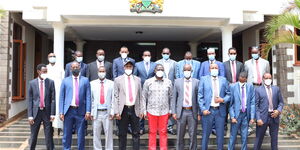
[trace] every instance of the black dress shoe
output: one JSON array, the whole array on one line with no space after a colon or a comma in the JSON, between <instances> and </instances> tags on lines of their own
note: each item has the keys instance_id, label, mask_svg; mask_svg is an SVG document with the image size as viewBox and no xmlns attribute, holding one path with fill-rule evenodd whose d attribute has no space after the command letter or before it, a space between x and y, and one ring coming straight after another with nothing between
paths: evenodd
<instances>
[{"instance_id":1,"label":"black dress shoe","mask_svg":"<svg viewBox=\"0 0 300 150\"><path fill-rule=\"evenodd\" d=\"M216 130L214 128L212 131L213 136L214 135L216 135Z\"/></svg>"},{"instance_id":2,"label":"black dress shoe","mask_svg":"<svg viewBox=\"0 0 300 150\"><path fill-rule=\"evenodd\" d=\"M140 130L140 135L146 134L145 133L145 129L143 130L144 129Z\"/></svg>"},{"instance_id":3,"label":"black dress shoe","mask_svg":"<svg viewBox=\"0 0 300 150\"><path fill-rule=\"evenodd\" d=\"M168 133L174 135L176 135L175 131L172 129L168 129Z\"/></svg>"}]
</instances>

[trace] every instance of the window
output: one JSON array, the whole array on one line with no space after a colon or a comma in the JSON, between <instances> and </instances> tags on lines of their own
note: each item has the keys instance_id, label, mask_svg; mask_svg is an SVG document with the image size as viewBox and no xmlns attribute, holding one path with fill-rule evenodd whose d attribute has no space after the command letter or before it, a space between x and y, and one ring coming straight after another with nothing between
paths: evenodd
<instances>
[{"instance_id":1,"label":"window","mask_svg":"<svg viewBox=\"0 0 300 150\"><path fill-rule=\"evenodd\" d=\"M295 65L300 65L300 46L299 45L295 45ZM299 36L300 34L300 30L299 29L295 29L296 34Z\"/></svg>"},{"instance_id":2,"label":"window","mask_svg":"<svg viewBox=\"0 0 300 150\"><path fill-rule=\"evenodd\" d=\"M26 80L25 79L25 45L22 40L22 27L19 25L15 23L14 22L13 39L13 45L12 68L12 97L13 101L17 101L24 100L25 98Z\"/></svg>"}]
</instances>

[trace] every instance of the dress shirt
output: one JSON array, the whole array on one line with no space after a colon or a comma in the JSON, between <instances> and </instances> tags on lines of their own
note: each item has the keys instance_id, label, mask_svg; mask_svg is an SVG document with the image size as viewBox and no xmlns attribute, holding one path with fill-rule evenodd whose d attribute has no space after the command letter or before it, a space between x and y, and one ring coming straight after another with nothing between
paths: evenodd
<instances>
[{"instance_id":1,"label":"dress shirt","mask_svg":"<svg viewBox=\"0 0 300 150\"><path fill-rule=\"evenodd\" d=\"M96 94L98 95L93 97L96 99L93 100L95 104L96 101L97 110L98 109L106 109L108 108L107 99L107 94L108 88L112 88L110 86L110 84L108 84L107 79L105 79L102 81L99 79L97 79L97 84L91 85L92 92L94 92L91 94ZM100 93L101 89L101 82L103 82L104 90L104 100L105 98L104 104L102 104L100 103L101 91Z\"/></svg>"},{"instance_id":2,"label":"dress shirt","mask_svg":"<svg viewBox=\"0 0 300 150\"><path fill-rule=\"evenodd\" d=\"M147 66L147 62L144 61L144 65L146 72L147 76L149 74L150 66L150 61L149 61Z\"/></svg>"},{"instance_id":3,"label":"dress shirt","mask_svg":"<svg viewBox=\"0 0 300 150\"><path fill-rule=\"evenodd\" d=\"M47 67L47 73L49 78L55 81L55 83L55 87L60 87L61 82L65 75L64 74L64 69L55 64L54 65L48 64ZM58 85L56 85L56 84L60 84Z\"/></svg>"},{"instance_id":4,"label":"dress shirt","mask_svg":"<svg viewBox=\"0 0 300 150\"><path fill-rule=\"evenodd\" d=\"M146 102L146 112L144 112L145 115L147 111L148 112L152 115L156 116L160 116L168 114L170 111L170 101L172 98L172 83L170 79L164 78L161 80L157 80L157 78L155 77L153 77L145 81L143 92L143 98Z\"/></svg>"},{"instance_id":5,"label":"dress shirt","mask_svg":"<svg viewBox=\"0 0 300 150\"><path fill-rule=\"evenodd\" d=\"M269 102L269 93L268 95L269 90L267 86L265 85L264 85L268 99ZM272 88L271 84L270 87L271 95L273 95ZM270 109L270 106L268 110L270 112L272 112L274 110ZM273 99L272 98L272 100L273 100ZM273 107L274 107L274 106L273 105Z\"/></svg>"},{"instance_id":6,"label":"dress shirt","mask_svg":"<svg viewBox=\"0 0 300 150\"><path fill-rule=\"evenodd\" d=\"M129 99L129 94L128 81L128 77L126 74L125 76L125 82L126 96L126 100L125 105L127 106L131 106L135 105L136 97L136 90L134 90L138 87L135 87L135 83L134 79L132 75L128 76L130 77L131 86L132 92L133 100L131 103Z\"/></svg>"},{"instance_id":7,"label":"dress shirt","mask_svg":"<svg viewBox=\"0 0 300 150\"><path fill-rule=\"evenodd\" d=\"M247 94L246 83L243 83L239 82L240 90L240 97L241 99L240 100L241 104L240 102L241 106L240 108L242 109L242 87L244 84L244 90L245 94L244 92L245 98L245 108L247 108Z\"/></svg>"},{"instance_id":8,"label":"dress shirt","mask_svg":"<svg viewBox=\"0 0 300 150\"><path fill-rule=\"evenodd\" d=\"M183 86L184 90L184 96L183 103L183 107L191 107L192 105L192 82L191 77L188 81L185 77L184 80L184 88ZM189 88L189 97L188 98L189 104L186 104L185 100L186 98L185 91L186 93L186 88L187 84Z\"/></svg>"},{"instance_id":9,"label":"dress shirt","mask_svg":"<svg viewBox=\"0 0 300 150\"><path fill-rule=\"evenodd\" d=\"M211 106L216 107L217 107L221 104L217 103L215 103L215 99L214 94L215 94L214 85L214 79L216 79L216 88L219 90L217 91L220 92L219 89L220 91L219 85L219 81L218 77L211 77L211 83L212 87L211 85L212 89L212 95ZM219 96L219 93L217 95Z\"/></svg>"},{"instance_id":10,"label":"dress shirt","mask_svg":"<svg viewBox=\"0 0 300 150\"><path fill-rule=\"evenodd\" d=\"M235 81L236 79L237 71L236 65L236 61L235 60L233 61L230 60L229 62L230 62L231 71L232 77L232 83L234 79ZM232 73L235 73L235 78L234 78L234 74ZM233 64L232 65L232 63L233 63ZM233 67L233 65L234 65L234 66ZM234 71L234 69L235 69L235 70ZM237 82L238 81L236 81L236 82Z\"/></svg>"},{"instance_id":11,"label":"dress shirt","mask_svg":"<svg viewBox=\"0 0 300 150\"><path fill-rule=\"evenodd\" d=\"M73 97L71 102L71 106L76 106L75 95L75 90L76 92L75 88L75 76L72 75L73 85L73 90L72 88L73 92ZM80 92L80 86L79 82L80 84L79 79L80 75L79 74L76 78L77 78L78 86L78 93L79 91L78 95ZM80 100L79 98L79 102L80 104Z\"/></svg>"},{"instance_id":12,"label":"dress shirt","mask_svg":"<svg viewBox=\"0 0 300 150\"><path fill-rule=\"evenodd\" d=\"M170 63L171 63L170 59L166 60L163 60L163 64L162 64L164 68L165 76L165 78L168 78L169 73L170 69Z\"/></svg>"},{"instance_id":13,"label":"dress shirt","mask_svg":"<svg viewBox=\"0 0 300 150\"><path fill-rule=\"evenodd\" d=\"M39 93L40 93L41 86L39 85L41 85L41 81L43 82L43 86L44 100L44 106L45 104L45 80L42 80L38 77L38 81Z\"/></svg>"},{"instance_id":14,"label":"dress shirt","mask_svg":"<svg viewBox=\"0 0 300 150\"><path fill-rule=\"evenodd\" d=\"M101 62L98 60L96 60L97 64L97 68L101 67L99 66L104 66L104 61L101 61Z\"/></svg>"}]
</instances>

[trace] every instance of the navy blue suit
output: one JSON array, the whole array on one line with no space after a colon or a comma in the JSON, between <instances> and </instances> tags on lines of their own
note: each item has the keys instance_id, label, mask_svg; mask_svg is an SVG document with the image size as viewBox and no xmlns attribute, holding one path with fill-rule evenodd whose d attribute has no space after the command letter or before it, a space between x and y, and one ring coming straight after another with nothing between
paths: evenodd
<instances>
[{"instance_id":1,"label":"navy blue suit","mask_svg":"<svg viewBox=\"0 0 300 150\"><path fill-rule=\"evenodd\" d=\"M262 120L264 124L261 126L256 126L256 137L255 141L254 150L260 150L267 127L269 127L270 134L271 138L271 146L272 150L277 150L278 148L278 137L279 123L280 119L279 116L275 118L270 117L269 107L269 103L267 91L264 85L261 86L255 89L256 107L256 119L258 120ZM278 86L271 86L272 92L272 96L273 110L278 110L279 112L283 112L282 111L284 104L282 95Z\"/></svg>"},{"instance_id":2,"label":"navy blue suit","mask_svg":"<svg viewBox=\"0 0 300 150\"><path fill-rule=\"evenodd\" d=\"M88 65L82 62L80 64L80 75L86 77L87 77L87 69ZM65 77L67 77L72 76L71 67L72 62L71 62L67 64L66 63L65 70Z\"/></svg>"},{"instance_id":3,"label":"navy blue suit","mask_svg":"<svg viewBox=\"0 0 300 150\"><path fill-rule=\"evenodd\" d=\"M150 67L148 73L148 75L145 67L145 62L143 61L139 61L141 62L137 62L135 65L134 72L133 74L139 77L140 77L142 86L143 86L143 85L145 81L146 80L154 76L155 75L154 70L156 66L156 63L154 62L149 62Z\"/></svg>"},{"instance_id":4,"label":"navy blue suit","mask_svg":"<svg viewBox=\"0 0 300 150\"><path fill-rule=\"evenodd\" d=\"M79 150L83 150L85 145L85 130L86 126L85 119L85 115L87 112L91 112L91 93L90 84L88 78L81 76L79 78L79 107L74 109L71 105L73 97L73 84L73 76L68 76L70 77L65 78L62 82L60 90L59 105L59 113L64 115L64 126L63 145L63 149L66 150L71 150L72 132L73 124L77 125L76 126L78 138L77 144Z\"/></svg>"},{"instance_id":5,"label":"navy blue suit","mask_svg":"<svg viewBox=\"0 0 300 150\"><path fill-rule=\"evenodd\" d=\"M204 61L203 63L202 61L201 67L199 73L199 77L201 78L203 76L210 75L210 62L208 61ZM215 64L217 64L219 69L218 68L219 72L219 76L226 77L225 74L225 68L223 63L219 61L215 61Z\"/></svg>"},{"instance_id":6,"label":"navy blue suit","mask_svg":"<svg viewBox=\"0 0 300 150\"><path fill-rule=\"evenodd\" d=\"M230 88L231 98L229 111L230 117L231 119L235 118L237 121L237 123L231 123L231 130L229 143L228 148L228 150L233 150L235 149L236 137L239 129L241 132L242 150L247 150L247 146L248 128L250 119L254 119L255 117L255 94L254 87L253 85L249 83L245 83L244 88L245 86L245 90L246 98L245 96L246 102L246 111L244 112L240 111L242 110L242 99L241 86L239 82L236 83L231 85Z\"/></svg>"},{"instance_id":7,"label":"navy blue suit","mask_svg":"<svg viewBox=\"0 0 300 150\"><path fill-rule=\"evenodd\" d=\"M192 66L192 78L200 79L199 72L201 64L200 62L195 60L191 60L190 66L191 64ZM184 65L188 63L187 62L186 60L182 60L178 62L176 66L176 76L177 80L179 78L184 78L183 69Z\"/></svg>"},{"instance_id":8,"label":"navy blue suit","mask_svg":"<svg viewBox=\"0 0 300 150\"><path fill-rule=\"evenodd\" d=\"M211 107L211 103L213 96L213 91L212 78L209 74L208 76L201 77L199 86L198 91L198 101L201 113L203 114L204 109L205 110L209 110L211 114L205 115L203 115L202 123L203 133L202 146L202 150L207 150L209 141L209 137L211 133L212 129L212 125L214 121L216 124L217 144L218 149L223 149L224 133L224 126L226 114L226 105L230 100L230 91L228 82L225 77L219 76L218 75L219 87L219 97L224 99L224 102L219 104L219 108L213 108Z\"/></svg>"},{"instance_id":9,"label":"navy blue suit","mask_svg":"<svg viewBox=\"0 0 300 150\"><path fill-rule=\"evenodd\" d=\"M124 74L124 62L122 58L120 57L116 58L113 60L113 79L114 79L119 76ZM135 60L129 57L125 58L126 61L131 60L129 61L133 62L133 64L135 64Z\"/></svg>"}]
</instances>

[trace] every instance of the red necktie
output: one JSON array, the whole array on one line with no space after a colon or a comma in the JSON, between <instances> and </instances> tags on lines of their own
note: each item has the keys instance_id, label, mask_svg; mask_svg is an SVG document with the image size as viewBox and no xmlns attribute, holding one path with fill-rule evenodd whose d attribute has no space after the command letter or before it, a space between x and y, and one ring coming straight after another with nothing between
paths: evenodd
<instances>
[{"instance_id":1,"label":"red necktie","mask_svg":"<svg viewBox=\"0 0 300 150\"><path fill-rule=\"evenodd\" d=\"M41 80L40 83L40 108L44 108L45 107L44 100L44 93L43 80Z\"/></svg>"},{"instance_id":2,"label":"red necktie","mask_svg":"<svg viewBox=\"0 0 300 150\"><path fill-rule=\"evenodd\" d=\"M189 104L189 95L190 97L189 93L190 95L189 88L189 82L190 81L186 80L185 93L185 102L188 106Z\"/></svg>"},{"instance_id":3,"label":"red necktie","mask_svg":"<svg viewBox=\"0 0 300 150\"><path fill-rule=\"evenodd\" d=\"M132 102L133 102L133 98L132 89L131 83L130 76L128 76L128 85L129 97L129 101Z\"/></svg>"},{"instance_id":4,"label":"red necktie","mask_svg":"<svg viewBox=\"0 0 300 150\"><path fill-rule=\"evenodd\" d=\"M257 83L260 84L261 82L261 78L260 71L259 67L258 60L256 60L256 64L257 78Z\"/></svg>"},{"instance_id":5,"label":"red necktie","mask_svg":"<svg viewBox=\"0 0 300 150\"><path fill-rule=\"evenodd\" d=\"M104 84L105 83L101 82L100 96L100 104L104 104L105 100L104 97Z\"/></svg>"},{"instance_id":6,"label":"red necktie","mask_svg":"<svg viewBox=\"0 0 300 150\"><path fill-rule=\"evenodd\" d=\"M233 78L232 83L235 83L236 81L236 70L234 61L232 61L232 70Z\"/></svg>"}]
</instances>

